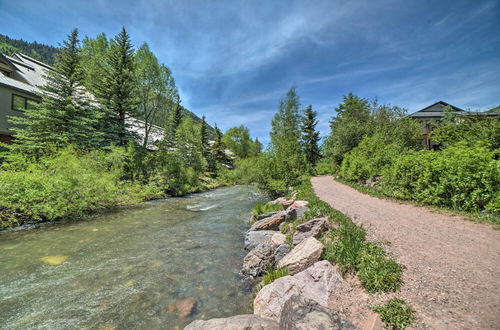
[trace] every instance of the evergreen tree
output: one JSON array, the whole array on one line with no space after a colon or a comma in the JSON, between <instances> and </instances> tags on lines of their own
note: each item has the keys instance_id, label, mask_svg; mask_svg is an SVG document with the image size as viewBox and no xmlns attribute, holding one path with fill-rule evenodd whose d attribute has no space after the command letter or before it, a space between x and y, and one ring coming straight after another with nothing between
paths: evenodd
<instances>
[{"instance_id":1,"label":"evergreen tree","mask_svg":"<svg viewBox=\"0 0 500 330\"><path fill-rule=\"evenodd\" d=\"M215 140L212 146L212 154L215 159L217 163L224 164L226 164L228 161L225 151L226 148L223 141L223 135L219 128L218 128L216 124L215 125Z\"/></svg>"},{"instance_id":2,"label":"evergreen tree","mask_svg":"<svg viewBox=\"0 0 500 330\"><path fill-rule=\"evenodd\" d=\"M84 84L86 89L91 93L98 96L99 87L104 85L103 78L103 73L105 69L106 59L108 55L109 47L109 42L105 34L101 33L95 38L85 37L82 42L81 55L82 53L82 68L84 72Z\"/></svg>"},{"instance_id":3,"label":"evergreen tree","mask_svg":"<svg viewBox=\"0 0 500 330\"><path fill-rule=\"evenodd\" d=\"M128 126L126 119L131 116L134 116L137 108L137 100L136 95L137 85L135 79L134 56L134 52L129 35L123 27L122 31L110 41L110 46L107 54L103 72L103 78L96 90L99 101L106 113L102 129L106 132L106 137L111 144L124 145L133 138L132 134L127 130Z\"/></svg>"},{"instance_id":4,"label":"evergreen tree","mask_svg":"<svg viewBox=\"0 0 500 330\"><path fill-rule=\"evenodd\" d=\"M167 126L167 136L166 134L167 144L172 148L175 144L175 140L176 132L178 128L182 122L183 118L182 108L180 104L180 98L178 95L174 103L173 110L171 114L169 122L166 126Z\"/></svg>"},{"instance_id":5,"label":"evergreen tree","mask_svg":"<svg viewBox=\"0 0 500 330\"><path fill-rule=\"evenodd\" d=\"M95 127L98 117L97 109L91 105L83 87L83 75L80 64L80 53L78 35L78 31L74 29L63 44L56 56L56 62L53 70L47 70L46 84L40 87L42 100L40 104L28 101L28 106L21 117L11 117L11 123L14 124L15 142L10 148L11 152L25 154L31 156L39 157L51 151L59 149L71 143L80 148L90 148L96 146L100 143L100 135L96 132Z\"/></svg>"},{"instance_id":6,"label":"evergreen tree","mask_svg":"<svg viewBox=\"0 0 500 330\"><path fill-rule=\"evenodd\" d=\"M203 156L206 161L207 162L209 171L216 171L216 163L214 158L211 152L209 140L208 125L206 122L206 118L203 114L202 119L200 125L200 133L202 152Z\"/></svg>"},{"instance_id":7,"label":"evergreen tree","mask_svg":"<svg viewBox=\"0 0 500 330\"><path fill-rule=\"evenodd\" d=\"M178 158L181 159L184 166L192 168L197 173L202 173L206 168L207 164L203 156L202 151L201 133L200 126L194 123L190 117L186 117L179 126L176 132L175 142L176 144L176 148L175 152Z\"/></svg>"},{"instance_id":8,"label":"evergreen tree","mask_svg":"<svg viewBox=\"0 0 500 330\"><path fill-rule=\"evenodd\" d=\"M259 155L262 151L262 145L258 138L254 138L256 139L252 142L251 151L251 156L253 157Z\"/></svg>"},{"instance_id":9,"label":"evergreen tree","mask_svg":"<svg viewBox=\"0 0 500 330\"><path fill-rule=\"evenodd\" d=\"M320 158L321 157L319 148L318 143L320 139L319 134L315 129L318 122L316 118L318 114L313 110L310 104L304 111L304 116L300 127L302 135L301 138L302 146L306 154L306 158L309 164L314 167Z\"/></svg>"}]
</instances>

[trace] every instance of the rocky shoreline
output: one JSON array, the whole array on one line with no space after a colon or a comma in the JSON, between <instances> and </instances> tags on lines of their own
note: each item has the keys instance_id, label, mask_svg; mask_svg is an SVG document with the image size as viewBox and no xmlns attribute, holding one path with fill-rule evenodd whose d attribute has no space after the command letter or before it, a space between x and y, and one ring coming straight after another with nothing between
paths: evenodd
<instances>
[{"instance_id":1,"label":"rocky shoreline","mask_svg":"<svg viewBox=\"0 0 500 330\"><path fill-rule=\"evenodd\" d=\"M307 201L279 198L271 203L283 206L283 211L270 212L256 216L252 225L245 237L245 250L249 251L243 261L241 274L254 281L271 272L283 270L286 276L277 277L266 285L262 284L258 286L259 290L253 302L253 314L239 315L227 318L194 321L183 329L189 330L200 329L230 329L234 330L271 329L357 329L353 324L328 307L329 298L345 283L336 266L325 260L320 260L325 246L318 240L325 232L338 228L334 223L323 217L303 221L285 236L286 228L304 217L309 210Z\"/></svg>"}]
</instances>

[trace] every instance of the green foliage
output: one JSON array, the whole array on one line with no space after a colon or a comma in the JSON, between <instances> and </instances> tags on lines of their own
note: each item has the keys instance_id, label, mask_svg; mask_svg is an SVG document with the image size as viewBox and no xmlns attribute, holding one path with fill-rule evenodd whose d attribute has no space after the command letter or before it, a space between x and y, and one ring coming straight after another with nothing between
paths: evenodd
<instances>
[{"instance_id":1,"label":"green foliage","mask_svg":"<svg viewBox=\"0 0 500 330\"><path fill-rule=\"evenodd\" d=\"M259 165L264 156L260 154L259 156L243 159L236 160L234 164L234 168L231 169L224 166L219 166L218 171L218 179L219 181L228 185L235 184L249 184L253 183L258 182L260 175Z\"/></svg>"},{"instance_id":2,"label":"green foliage","mask_svg":"<svg viewBox=\"0 0 500 330\"><path fill-rule=\"evenodd\" d=\"M176 102L178 98L178 93L173 76L169 68L159 63L157 58L149 48L145 42L137 51L135 55L135 72L138 96L140 101L136 114L138 118L144 121L144 132L143 147L147 147L150 136L153 129L153 125L160 123L165 122L172 107L177 107Z\"/></svg>"},{"instance_id":3,"label":"green foliage","mask_svg":"<svg viewBox=\"0 0 500 330\"><path fill-rule=\"evenodd\" d=\"M407 304L403 299L397 298L393 298L383 305L379 305L373 306L373 310L378 313L388 329L398 330L408 328L415 320L415 312L412 307Z\"/></svg>"},{"instance_id":4,"label":"green foliage","mask_svg":"<svg viewBox=\"0 0 500 330\"><path fill-rule=\"evenodd\" d=\"M490 118L479 115L472 115L458 122L454 121L450 123L441 125L434 129L431 136L432 140L444 146L449 146L458 143L464 143L470 146L474 145L480 142L491 149L500 149L500 120L497 118Z\"/></svg>"},{"instance_id":5,"label":"green foliage","mask_svg":"<svg viewBox=\"0 0 500 330\"><path fill-rule=\"evenodd\" d=\"M304 115L302 119L300 127L301 131L301 141L302 147L305 152L306 157L307 161L312 167L316 166L317 162L321 157L319 146L318 144L320 139L319 134L315 129L318 122L316 118L317 116L317 112L313 111L312 107L310 104L304 111Z\"/></svg>"},{"instance_id":6,"label":"green foliage","mask_svg":"<svg viewBox=\"0 0 500 330\"><path fill-rule=\"evenodd\" d=\"M339 269L342 274L350 273L354 273L358 270L360 253L364 247L365 235L365 231L360 227L351 222L345 221L339 226L339 230L330 234L330 239L325 245L324 259L339 265Z\"/></svg>"},{"instance_id":7,"label":"green foliage","mask_svg":"<svg viewBox=\"0 0 500 330\"><path fill-rule=\"evenodd\" d=\"M82 42L81 53L81 65L84 75L84 85L87 90L93 94L97 95L99 88L105 84L103 72L104 72L106 63L106 58L109 51L110 43L104 33L100 33L96 38L85 37Z\"/></svg>"},{"instance_id":8,"label":"green foliage","mask_svg":"<svg viewBox=\"0 0 500 330\"><path fill-rule=\"evenodd\" d=\"M80 155L73 148L69 147L51 156L41 158L39 162L34 163L27 161L4 165L4 170L0 171L0 227L10 226L14 217L18 223L25 221L38 221L55 220L67 217L81 216L91 211L95 211L117 205L130 204L162 195L161 191L153 186L142 187L136 184L120 180L122 171L113 157L122 157L113 152L107 153L99 151Z\"/></svg>"},{"instance_id":9,"label":"green foliage","mask_svg":"<svg viewBox=\"0 0 500 330\"><path fill-rule=\"evenodd\" d=\"M80 64L80 56L78 34L77 30L73 30L57 55L54 69L47 72L46 85L41 87L42 93L42 102L38 104L33 104L26 109L21 116L11 118L10 122L14 125L13 129L16 133L15 143L9 147L11 153L28 155L37 158L43 155L65 147L68 143L82 149L87 149L100 145L102 135L96 131L96 124L100 114L94 106L92 106L82 87L83 81L83 74Z\"/></svg>"},{"instance_id":10,"label":"green foliage","mask_svg":"<svg viewBox=\"0 0 500 330\"><path fill-rule=\"evenodd\" d=\"M261 147L260 142L251 140L249 131L247 127L241 125L241 126L230 128L224 135L222 139L223 142L226 147L235 154L238 158L242 159L256 156L260 151Z\"/></svg>"},{"instance_id":11,"label":"green foliage","mask_svg":"<svg viewBox=\"0 0 500 330\"><path fill-rule=\"evenodd\" d=\"M279 204L266 203L262 203L258 202L253 206L252 211L252 216L255 217L261 214L277 211L283 211L283 206Z\"/></svg>"},{"instance_id":12,"label":"green foliage","mask_svg":"<svg viewBox=\"0 0 500 330\"><path fill-rule=\"evenodd\" d=\"M399 290L402 284L401 273L403 267L394 261L386 257L385 252L379 247L373 244L374 243L365 242L359 256L359 271L358 276L363 286L369 293L384 292L394 292Z\"/></svg>"},{"instance_id":13,"label":"green foliage","mask_svg":"<svg viewBox=\"0 0 500 330\"><path fill-rule=\"evenodd\" d=\"M403 147L394 143L386 144L383 138L378 133L371 137L365 137L358 146L344 156L344 159L341 165L339 174L342 178L353 181L359 181L363 182L367 179L376 175L380 175L385 167L391 165L394 158L404 152Z\"/></svg>"},{"instance_id":14,"label":"green foliage","mask_svg":"<svg viewBox=\"0 0 500 330\"><path fill-rule=\"evenodd\" d=\"M499 210L500 164L497 151L492 151L488 148L480 145L470 147L462 143L447 148L440 152L426 151L413 152L401 155L394 160L392 165L383 171L383 187L394 197L405 199L411 199L428 204L464 211L477 211L485 209L495 212Z\"/></svg>"},{"instance_id":15,"label":"green foliage","mask_svg":"<svg viewBox=\"0 0 500 330\"><path fill-rule=\"evenodd\" d=\"M371 128L369 124L370 118L370 108L368 100L360 98L351 93L347 94L349 95L344 96L343 103L339 104L335 110L337 115L330 121L331 135L326 139L325 156L333 160L337 164L341 163L345 154L357 146L364 136L370 132Z\"/></svg>"},{"instance_id":16,"label":"green foliage","mask_svg":"<svg viewBox=\"0 0 500 330\"><path fill-rule=\"evenodd\" d=\"M289 275L289 271L287 267L283 267L278 269L268 268L267 272L263 276L261 281L257 288L257 292L265 286L275 281L276 279Z\"/></svg>"},{"instance_id":17,"label":"green foliage","mask_svg":"<svg viewBox=\"0 0 500 330\"><path fill-rule=\"evenodd\" d=\"M338 165L335 163L329 158L322 158L317 164L315 170L316 175L321 175L334 174L339 171L338 170Z\"/></svg>"}]
</instances>

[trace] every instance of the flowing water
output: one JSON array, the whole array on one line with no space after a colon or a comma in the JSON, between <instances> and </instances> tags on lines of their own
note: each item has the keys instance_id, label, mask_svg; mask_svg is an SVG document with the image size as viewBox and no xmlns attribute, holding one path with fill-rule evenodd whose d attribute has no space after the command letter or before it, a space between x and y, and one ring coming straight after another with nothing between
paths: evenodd
<instances>
[{"instance_id":1,"label":"flowing water","mask_svg":"<svg viewBox=\"0 0 500 330\"><path fill-rule=\"evenodd\" d=\"M175 198L151 202L139 207L124 209L82 221L73 221L32 230L0 233L0 329L172 329L181 328L192 320L225 317L240 313L251 313L251 295L246 284L238 274L244 254L243 242L251 207L260 197L250 186L236 186L193 195L186 198ZM183 319L173 310L176 300L192 296L198 303L197 311L191 318Z\"/></svg>"}]
</instances>

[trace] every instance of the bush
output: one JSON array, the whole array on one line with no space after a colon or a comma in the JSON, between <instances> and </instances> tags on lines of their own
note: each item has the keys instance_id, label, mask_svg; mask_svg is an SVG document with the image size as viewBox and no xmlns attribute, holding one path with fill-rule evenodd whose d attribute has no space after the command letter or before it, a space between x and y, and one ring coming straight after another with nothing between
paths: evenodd
<instances>
[{"instance_id":1,"label":"bush","mask_svg":"<svg viewBox=\"0 0 500 330\"><path fill-rule=\"evenodd\" d=\"M144 186L120 180L122 173L121 169L108 163L109 157L117 156L112 152L107 154L103 152L96 152L85 155L79 155L70 147L52 156L40 159L37 163L25 162L23 166L17 165L17 169L13 171L12 166L6 165L4 170L0 172L0 227L5 227L25 221L37 221L53 220L73 216L80 216L86 213L118 205L137 203L142 200L161 196L161 191L152 185Z\"/></svg>"},{"instance_id":2,"label":"bush","mask_svg":"<svg viewBox=\"0 0 500 330\"><path fill-rule=\"evenodd\" d=\"M428 204L464 211L479 211L485 209L495 212L499 209L500 179L500 162L497 158L499 152L490 150L486 147L477 144L471 147L461 143L448 147L440 152L426 151L414 152L394 158L394 163L383 172L383 187L392 195L399 198L412 199Z\"/></svg>"},{"instance_id":3,"label":"bush","mask_svg":"<svg viewBox=\"0 0 500 330\"><path fill-rule=\"evenodd\" d=\"M404 329L410 326L414 322L415 318L415 312L403 299L397 298L393 298L384 305L379 305L373 306L373 310L378 313L388 329Z\"/></svg>"},{"instance_id":4,"label":"bush","mask_svg":"<svg viewBox=\"0 0 500 330\"><path fill-rule=\"evenodd\" d=\"M351 181L362 182L376 175L380 175L384 168L392 163L393 159L405 151L403 148L396 144L386 144L383 138L378 134L371 137L365 137L357 147L345 155L340 170L340 176L343 178Z\"/></svg>"}]
</instances>

